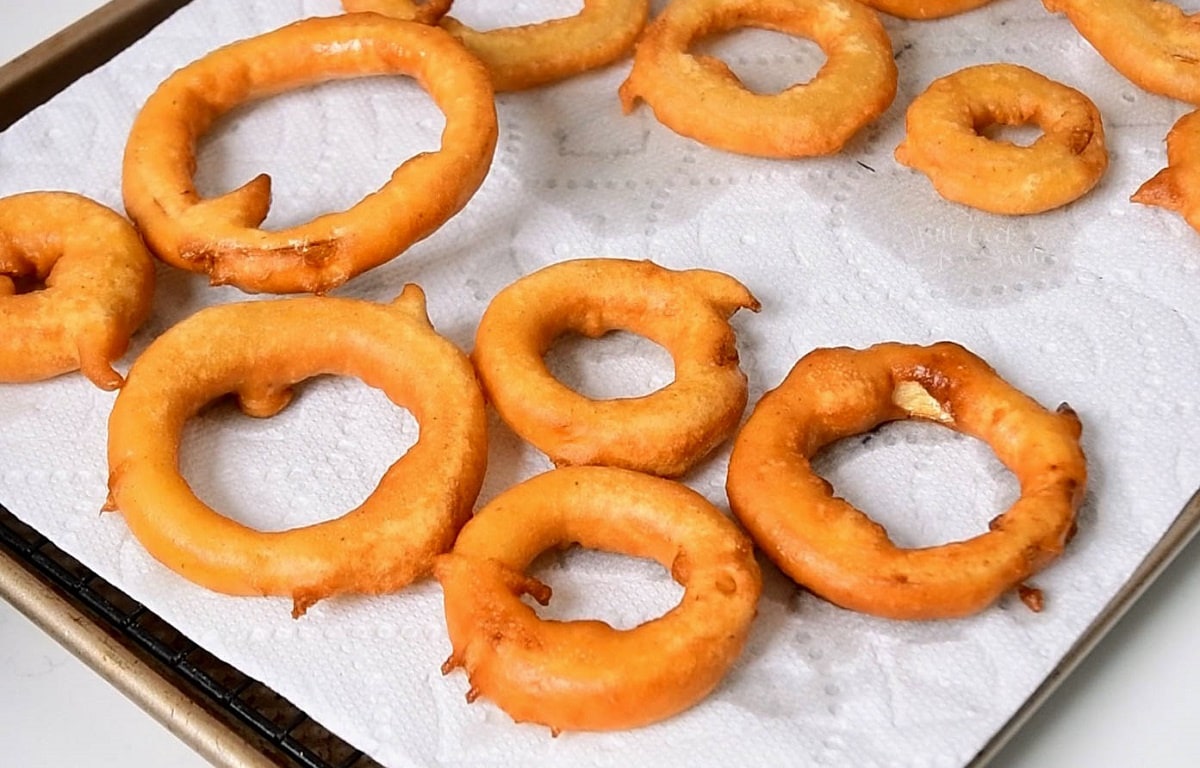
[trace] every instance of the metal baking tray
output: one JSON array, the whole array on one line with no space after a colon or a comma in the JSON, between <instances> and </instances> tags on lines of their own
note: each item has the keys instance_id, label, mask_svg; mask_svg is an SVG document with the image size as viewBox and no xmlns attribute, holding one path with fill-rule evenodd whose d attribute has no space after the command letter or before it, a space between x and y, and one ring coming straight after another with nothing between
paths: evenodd
<instances>
[{"instance_id":1,"label":"metal baking tray","mask_svg":"<svg viewBox=\"0 0 1200 768\"><path fill-rule=\"evenodd\" d=\"M369 768L378 764L317 723L277 693L212 656L166 622L99 577L0 505L0 595L206 759L220 766L302 766L306 768ZM150 31L189 0L113 0L0 69L0 131ZM969 763L970 768L979 768L991 760L1072 672L1200 530L1200 495L1198 491L1120 590L1093 621L1037 689Z\"/></svg>"}]
</instances>

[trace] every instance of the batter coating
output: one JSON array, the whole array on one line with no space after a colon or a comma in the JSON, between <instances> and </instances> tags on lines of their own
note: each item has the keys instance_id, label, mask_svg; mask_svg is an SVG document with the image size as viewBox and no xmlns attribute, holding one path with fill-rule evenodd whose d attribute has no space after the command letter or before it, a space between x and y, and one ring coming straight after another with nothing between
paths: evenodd
<instances>
[{"instance_id":1,"label":"batter coating","mask_svg":"<svg viewBox=\"0 0 1200 768\"><path fill-rule=\"evenodd\" d=\"M1166 136L1168 166L1142 185L1132 197L1132 201L1147 205L1157 206L1180 213L1193 228L1200 231L1200 112L1191 112L1179 119Z\"/></svg>"},{"instance_id":2,"label":"batter coating","mask_svg":"<svg viewBox=\"0 0 1200 768\"><path fill-rule=\"evenodd\" d=\"M619 92L624 109L629 114L640 98L652 108L658 120L677 133L722 150L755 156L792 158L836 153L858 130L881 114L893 101L898 81L891 43L875 12L853 0L675 0L651 23L637 45L633 68ZM687 53L693 42L742 27L756 27L812 39L826 54L828 59L810 82L794 85L775 95L749 92L724 62L712 57Z\"/></svg>"},{"instance_id":3,"label":"batter coating","mask_svg":"<svg viewBox=\"0 0 1200 768\"><path fill-rule=\"evenodd\" d=\"M861 351L843 348L817 349L800 360L779 387L764 396L736 439L726 483L732 509L762 550L789 576L818 595L845 608L894 619L933 619L963 617L982 610L1058 557L1072 534L1087 478L1085 457L1079 445L1080 421L1066 405L1051 413L1001 379L986 363L957 344L943 342L925 348L886 342ZM1020 481L1021 498L989 524L989 531L970 539L927 548L904 549L894 546L885 529L840 497L811 468L810 459L825 446L843 438L864 433L885 422L911 418L930 420L985 441Z\"/></svg>"},{"instance_id":4,"label":"batter coating","mask_svg":"<svg viewBox=\"0 0 1200 768\"><path fill-rule=\"evenodd\" d=\"M935 19L958 14L986 5L992 0L861 0L867 5L885 13L902 18L923 20L928 19Z\"/></svg>"},{"instance_id":5,"label":"batter coating","mask_svg":"<svg viewBox=\"0 0 1200 768\"><path fill-rule=\"evenodd\" d=\"M428 24L438 24L452 35L484 63L491 75L494 88L499 92L524 90L549 84L612 63L629 52L645 25L649 12L649 0L583 0L583 9L574 16L530 24L478 31L445 14L450 10L453 0L432 0L419 4L411 0L343 0L343 8L348 11L372 11L397 18L418 20Z\"/></svg>"},{"instance_id":6,"label":"batter coating","mask_svg":"<svg viewBox=\"0 0 1200 768\"><path fill-rule=\"evenodd\" d=\"M78 369L99 388L110 390L120 387L123 379L111 365L125 353L131 336L150 314L154 285L154 261L131 225L117 213L83 196L65 192L31 192L0 199L0 382L24 382L42 380ZM41 283L45 289L23 292L25 285Z\"/></svg>"},{"instance_id":7,"label":"batter coating","mask_svg":"<svg viewBox=\"0 0 1200 768\"><path fill-rule=\"evenodd\" d=\"M741 307L757 311L760 305L745 286L726 274L705 270L672 271L651 263L614 259L585 259L557 263L522 278L496 295L479 324L472 357L489 400L512 430L550 456L557 466L600 463L669 477L682 474L733 433L747 403L747 381L738 364L737 342L728 318ZM675 366L675 380L664 388L643 397L592 400L570 389L548 372L543 357L559 336L572 331L594 338L616 329L628 330L656 342L671 353Z\"/></svg>"},{"instance_id":8,"label":"batter coating","mask_svg":"<svg viewBox=\"0 0 1200 768\"><path fill-rule=\"evenodd\" d=\"M156 255L175 267L208 274L213 285L233 284L249 292L324 293L364 271L383 264L433 232L467 203L488 172L498 136L493 94L486 70L450 36L436 28L365 13L327 18L311 18L217 50L171 75L149 98L134 121L124 156L123 187L126 209ZM220 197L204 199L195 190L196 142L221 115L246 102L332 79L360 77L379 74L411 74L447 116L440 151L422 153L402 163L384 186L347 210L323 215L305 224L273 232L260 229L271 201L271 179L264 174Z\"/></svg>"},{"instance_id":9,"label":"batter coating","mask_svg":"<svg viewBox=\"0 0 1200 768\"><path fill-rule=\"evenodd\" d=\"M1084 94L1018 65L991 64L969 67L934 81L909 107L906 117L907 136L895 151L896 160L927 175L940 195L948 200L994 213L1013 215L1038 213L1060 207L1083 196L1096 185L1109 165L1101 116L1094 104ZM990 124L1019 125L1034 123L1044 132L1030 147L982 136L980 132Z\"/></svg>"},{"instance_id":10,"label":"batter coating","mask_svg":"<svg viewBox=\"0 0 1200 768\"><path fill-rule=\"evenodd\" d=\"M395 591L430 571L435 556L447 550L470 513L487 465L486 414L468 358L434 331L425 312L424 294L411 284L390 306L352 299L308 298L221 305L199 311L162 335L137 360L109 418L109 509L119 509L130 529L152 556L185 578L212 590L235 595L284 595L293 598L296 617L319 599L344 592L374 594ZM395 403L409 409L420 425L420 439L386 471L376 488L363 503L340 518L285 531L261 532L225 517L198 499L178 472L179 441L186 421L208 402L228 393L236 394L243 411L259 418L276 414L290 401L292 385L318 374L349 375L381 390Z\"/></svg>"},{"instance_id":11,"label":"batter coating","mask_svg":"<svg viewBox=\"0 0 1200 768\"><path fill-rule=\"evenodd\" d=\"M1184 13L1176 4L1154 0L1042 0L1047 11L1064 13L1077 30L1106 61L1132 82L1148 91L1200 105L1200 24L1195 14Z\"/></svg>"},{"instance_id":12,"label":"batter coating","mask_svg":"<svg viewBox=\"0 0 1200 768\"><path fill-rule=\"evenodd\" d=\"M761 591L761 577L750 542L735 524L697 493L678 483L620 469L602 467L578 467L549 471L508 490L479 511L464 528L451 553L438 559L435 573L444 588L447 629L454 649L442 672L464 667L471 684L468 702L485 695L517 721L545 724L554 730L610 730L640 727L669 717L699 702L718 684L744 646ZM686 590L679 604L662 616L629 630L618 630L599 620L544 621L519 598L526 593L546 605L551 589L524 573L540 552L571 544L657 560Z\"/></svg>"}]
</instances>

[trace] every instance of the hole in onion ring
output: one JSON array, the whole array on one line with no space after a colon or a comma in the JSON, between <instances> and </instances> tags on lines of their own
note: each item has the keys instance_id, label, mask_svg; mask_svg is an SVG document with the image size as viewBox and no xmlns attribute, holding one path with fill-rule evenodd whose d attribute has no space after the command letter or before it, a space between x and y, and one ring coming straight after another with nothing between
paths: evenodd
<instances>
[{"instance_id":1,"label":"hole in onion ring","mask_svg":"<svg viewBox=\"0 0 1200 768\"><path fill-rule=\"evenodd\" d=\"M418 423L408 411L391 403L382 392L350 377L319 377L298 384L293 401L275 416L261 420L243 415L230 397L211 403L186 425L180 449L180 470L198 498L225 516L260 531L281 531L335 519L361 504L375 488L386 470L417 441Z\"/></svg>"},{"instance_id":2,"label":"hole in onion ring","mask_svg":"<svg viewBox=\"0 0 1200 768\"><path fill-rule=\"evenodd\" d=\"M544 357L547 368L559 381L579 394L592 399L609 399L639 397L649 394L669 385L674 379L674 363L668 351L654 342L639 335L623 331L614 331L595 339L571 333L559 338Z\"/></svg>"},{"instance_id":3,"label":"hole in onion ring","mask_svg":"<svg viewBox=\"0 0 1200 768\"><path fill-rule=\"evenodd\" d=\"M1044 133L1040 127L1035 124L1012 125L1000 123L990 123L977 129L982 136L994 141L1004 141L1018 146L1027 147L1036 142Z\"/></svg>"},{"instance_id":4,"label":"hole in onion ring","mask_svg":"<svg viewBox=\"0 0 1200 768\"><path fill-rule=\"evenodd\" d=\"M0 272L0 295L20 295L32 293L43 290L47 287L42 276L33 274L7 274Z\"/></svg>"},{"instance_id":5,"label":"hole in onion ring","mask_svg":"<svg viewBox=\"0 0 1200 768\"><path fill-rule=\"evenodd\" d=\"M649 559L574 546L564 551L552 550L539 556L530 567L527 574L552 587L552 598L547 606L542 606L526 595L521 598L543 619L563 621L584 620L600 620L617 629L632 629L645 622L662 616L680 603L684 590L659 563Z\"/></svg>"},{"instance_id":6,"label":"hole in onion ring","mask_svg":"<svg viewBox=\"0 0 1200 768\"><path fill-rule=\"evenodd\" d=\"M989 521L1009 508L1021 496L1017 480L999 461L985 442L932 423L906 421L887 424L872 432L838 441L817 455L812 463L813 469L834 486L836 494L870 515L872 519L885 527L894 543L901 548L927 547L970 538L986 531ZM950 509L952 514L934 519L926 515L929 509Z\"/></svg>"},{"instance_id":7,"label":"hole in onion ring","mask_svg":"<svg viewBox=\"0 0 1200 768\"><path fill-rule=\"evenodd\" d=\"M418 153L438 151L445 118L425 91L410 77L382 76L332 81L250 102L223 116L198 142L195 184L203 197L215 197L237 188L263 172L272 178L272 205L262 229L273 231L299 225L325 213L346 210L385 184L398 166ZM345 168L374 168L370 175L345 173ZM287 114L303 114L307 119L283 118ZM409 130L397 131L391 127L402 122ZM348 120L341 116L355 116L353 131Z\"/></svg>"},{"instance_id":8,"label":"hole in onion ring","mask_svg":"<svg viewBox=\"0 0 1200 768\"><path fill-rule=\"evenodd\" d=\"M455 0L449 14L462 23L478 31L483 32L504 27L532 24L579 15L584 5L582 0L526 0L506 6L504 16L505 22L501 24L496 22L495 0Z\"/></svg>"},{"instance_id":9,"label":"hole in onion ring","mask_svg":"<svg viewBox=\"0 0 1200 768\"><path fill-rule=\"evenodd\" d=\"M689 50L691 54L718 58L734 72L746 88L760 94L777 94L794 85L806 83L814 79L827 59L825 52L812 40L769 30L743 27L701 40Z\"/></svg>"}]
</instances>

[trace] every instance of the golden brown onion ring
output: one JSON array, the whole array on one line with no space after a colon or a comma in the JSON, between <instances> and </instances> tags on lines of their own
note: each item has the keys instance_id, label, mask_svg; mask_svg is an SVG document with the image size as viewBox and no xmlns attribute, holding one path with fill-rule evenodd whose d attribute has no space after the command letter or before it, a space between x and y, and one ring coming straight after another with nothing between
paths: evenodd
<instances>
[{"instance_id":1,"label":"golden brown onion ring","mask_svg":"<svg viewBox=\"0 0 1200 768\"><path fill-rule=\"evenodd\" d=\"M1026 68L1006 63L972 66L938 79L910 105L906 117L907 136L895 151L896 160L927 175L940 195L948 200L994 213L1014 215L1038 213L1064 205L1084 195L1095 186L1109 165L1100 112L1084 94ZM980 131L991 124L1021 125L1035 123L1044 133L1029 147L983 136Z\"/></svg>"},{"instance_id":2,"label":"golden brown onion ring","mask_svg":"<svg viewBox=\"0 0 1200 768\"><path fill-rule=\"evenodd\" d=\"M1131 81L1147 91L1200 105L1200 18L1185 13L1175 4L1154 0L1042 0L1048 11L1064 13L1077 30L1109 64Z\"/></svg>"},{"instance_id":3,"label":"golden brown onion ring","mask_svg":"<svg viewBox=\"0 0 1200 768\"><path fill-rule=\"evenodd\" d=\"M394 17L438 24L459 40L488 67L495 89L502 92L524 90L559 81L580 73L607 65L627 54L644 27L649 13L649 0L583 0L583 9L575 16L537 23L478 31L446 15L453 0L431 0L422 4L409 0L343 0L343 9L352 12L371 11Z\"/></svg>"},{"instance_id":4,"label":"golden brown onion ring","mask_svg":"<svg viewBox=\"0 0 1200 768\"><path fill-rule=\"evenodd\" d=\"M1191 112L1180 119L1172 128L1166 137L1168 166L1142 185L1131 198L1134 202L1161 207L1182 214L1189 225L1200 232L1200 112Z\"/></svg>"},{"instance_id":5,"label":"golden brown onion ring","mask_svg":"<svg viewBox=\"0 0 1200 768\"><path fill-rule=\"evenodd\" d=\"M576 467L547 472L506 491L478 512L462 530L451 554L440 557L434 571L444 590L446 620L453 651L442 672L463 666L472 685L467 701L486 695L517 721L545 724L554 730L611 730L637 727L665 719L697 703L718 684L744 645L761 591L761 577L751 543L737 527L700 495L678 483L616 468ZM629 630L618 630L599 620L544 621L519 598L526 593L546 605L551 589L524 573L540 552L572 544L656 560L685 588L682 602L664 615Z\"/></svg>"},{"instance_id":6,"label":"golden brown onion ring","mask_svg":"<svg viewBox=\"0 0 1200 768\"><path fill-rule=\"evenodd\" d=\"M342 8L349 13L372 12L393 18L414 21L424 24L436 25L450 10L453 0L425 0L421 2L414 0L342 0Z\"/></svg>"},{"instance_id":7,"label":"golden brown onion ring","mask_svg":"<svg viewBox=\"0 0 1200 768\"><path fill-rule=\"evenodd\" d=\"M890 15L902 18L922 20L942 18L975 9L992 1L990 0L861 0L864 4Z\"/></svg>"},{"instance_id":8,"label":"golden brown onion ring","mask_svg":"<svg viewBox=\"0 0 1200 768\"><path fill-rule=\"evenodd\" d=\"M30 192L0 199L0 382L33 382L78 369L99 388L110 390L121 387L122 379L111 364L125 353L131 335L145 321L151 310L154 282L154 261L131 225L117 213L83 196L64 192ZM23 293L19 290L24 283L45 285L44 289Z\"/></svg>"},{"instance_id":9,"label":"golden brown onion ring","mask_svg":"<svg viewBox=\"0 0 1200 768\"><path fill-rule=\"evenodd\" d=\"M926 348L886 342L862 351L840 348L815 350L800 360L779 387L762 398L735 442L726 485L732 509L764 552L795 581L839 606L888 618L927 619L962 617L979 611L1058 557L1073 532L1076 511L1083 497L1087 475L1085 458L1079 444L1080 421L1067 406L1051 413L1001 379L985 362L956 344L943 342ZM843 499L811 469L810 458L833 441L869 431L884 422L913 418L930 420L987 442L1020 482L1021 496L1008 510L991 521L988 532L967 540L921 549L899 549L890 540L885 529Z\"/></svg>"},{"instance_id":10,"label":"golden brown onion ring","mask_svg":"<svg viewBox=\"0 0 1200 768\"><path fill-rule=\"evenodd\" d=\"M347 592L373 594L395 591L430 571L435 556L447 550L470 513L481 484L486 462L486 419L483 399L467 357L430 326L421 289L410 284L390 306L352 299L307 298L222 305L200 311L164 333L137 359L109 418L109 509L119 509L135 536L155 558L184 577L213 590L234 595L287 595L294 600L294 616L324 597ZM387 470L377 487L361 505L338 519L284 531L263 533L222 516L196 497L178 471L178 447L184 425L204 404L232 392L248 415L268 418L289 403L292 385L318 374L351 375L384 392L390 400L409 409L420 425L419 440Z\"/></svg>"},{"instance_id":11,"label":"golden brown onion ring","mask_svg":"<svg viewBox=\"0 0 1200 768\"><path fill-rule=\"evenodd\" d=\"M705 270L669 271L650 262L613 259L584 259L553 264L513 283L494 297L479 325L472 357L489 400L513 431L549 455L556 465L603 464L666 476L680 475L733 433L748 400L746 377L739 367L735 336L728 319L739 308L759 309L758 302L742 284L725 274ZM644 336L667 349L674 359L676 378L670 385L643 397L592 401L553 378L542 358L558 337L573 331L594 339L617 328Z\"/></svg>"},{"instance_id":12,"label":"golden brown onion ring","mask_svg":"<svg viewBox=\"0 0 1200 768\"><path fill-rule=\"evenodd\" d=\"M150 97L135 120L125 151L123 184L126 209L157 256L176 267L208 274L214 284L233 284L247 291L324 293L360 273L384 263L428 235L466 204L486 175L494 152L497 128L492 91L485 69L450 36L434 27L367 14L313 18L219 49L171 75ZM270 204L270 178L263 174L236 190L216 198L202 199L194 188L195 144L217 118L241 103L327 80L379 74L409 74L416 78L446 116L440 151L422 153L404 162L385 185L346 211L327 214L300 226L270 232L259 229Z\"/></svg>"},{"instance_id":13,"label":"golden brown onion ring","mask_svg":"<svg viewBox=\"0 0 1200 768\"><path fill-rule=\"evenodd\" d=\"M619 91L626 114L642 99L652 108L658 120L677 133L716 148L749 155L784 158L832 154L892 103L898 83L891 43L875 12L852 0L675 0L649 25L637 46L632 72ZM700 39L748 26L814 39L828 58L812 81L792 86L775 95L756 94L746 89L727 65L714 57L688 54L689 47Z\"/></svg>"}]
</instances>

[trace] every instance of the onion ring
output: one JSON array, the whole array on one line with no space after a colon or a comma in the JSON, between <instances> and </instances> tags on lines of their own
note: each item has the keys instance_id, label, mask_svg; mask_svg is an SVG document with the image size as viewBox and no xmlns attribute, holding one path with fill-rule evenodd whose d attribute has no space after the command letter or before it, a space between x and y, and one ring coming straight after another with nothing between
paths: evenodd
<instances>
[{"instance_id":1,"label":"onion ring","mask_svg":"<svg viewBox=\"0 0 1200 768\"><path fill-rule=\"evenodd\" d=\"M717 685L743 648L761 591L761 577L751 543L737 527L700 495L678 483L616 468L578 467L548 471L504 492L475 515L462 531L451 554L439 557L434 571L444 590L446 622L453 650L442 672L464 667L471 683L468 702L485 694L518 722L544 723L555 731L629 729L665 719L697 703ZM546 605L551 589L524 572L543 550L574 544L656 560L686 589L680 603L664 615L623 632L600 621L544 621L519 597L526 593Z\"/></svg>"},{"instance_id":2,"label":"onion ring","mask_svg":"<svg viewBox=\"0 0 1200 768\"><path fill-rule=\"evenodd\" d=\"M1168 161L1168 166L1142 185L1132 197L1132 201L1147 205L1157 206L1181 213L1190 226L1200 232L1200 165L1197 161L1200 151L1200 112L1193 112L1183 116L1172 128L1166 137Z\"/></svg>"},{"instance_id":3,"label":"onion ring","mask_svg":"<svg viewBox=\"0 0 1200 768\"><path fill-rule=\"evenodd\" d=\"M125 153L123 179L126 208L157 256L174 266L208 274L214 284L231 283L247 291L324 293L365 270L381 265L433 231L465 205L487 174L495 147L497 127L492 90L484 68L447 34L433 27L365 14L303 20L269 33L223 47L171 75L147 101L134 122ZM440 151L419 154L401 164L385 185L346 211L327 214L305 224L273 233L258 229L270 206L270 177L263 174L234 191L213 199L201 199L194 187L195 143L219 116L243 102L330 79L366 76L374 74L412 74L447 117Z\"/></svg>"},{"instance_id":4,"label":"onion ring","mask_svg":"<svg viewBox=\"0 0 1200 768\"><path fill-rule=\"evenodd\" d=\"M980 611L1056 558L1074 532L1075 513L1083 497L1087 474L1085 458L1079 444L1080 421L1065 403L1053 414L1005 382L983 361L956 344L943 342L926 348L886 342L866 350L818 349L801 359L778 388L763 397L735 442L726 486L732 509L764 552L795 581L839 606L888 618L925 619L960 617ZM989 532L967 540L923 549L898 549L884 528L834 494L828 483L814 473L808 460L823 447L839 439L866 432L887 421L909 418L927 419L986 441L1020 481L1021 498L989 524Z\"/></svg>"},{"instance_id":5,"label":"onion ring","mask_svg":"<svg viewBox=\"0 0 1200 768\"><path fill-rule=\"evenodd\" d=\"M898 18L921 20L941 18L969 11L987 4L993 0L859 0L868 6Z\"/></svg>"},{"instance_id":6,"label":"onion ring","mask_svg":"<svg viewBox=\"0 0 1200 768\"><path fill-rule=\"evenodd\" d=\"M890 40L875 12L851 0L675 0L649 25L637 46L632 72L619 89L625 113L630 113L640 98L652 108L657 119L673 131L719 149L748 155L787 158L832 154L840 150L858 130L881 114L894 100L898 79ZM687 54L688 47L699 39L749 25L813 39L828 57L812 82L794 85L775 95L756 94L746 89L727 65L715 57Z\"/></svg>"},{"instance_id":7,"label":"onion ring","mask_svg":"<svg viewBox=\"0 0 1200 768\"><path fill-rule=\"evenodd\" d=\"M705 270L671 271L650 263L615 259L584 259L553 264L517 281L497 294L481 318L472 357L486 394L504 421L526 440L545 452L557 465L602 464L667 476L681 475L733 432L747 402L747 380L739 367L735 337L727 319L741 307L757 311L759 304L744 286L728 275ZM553 378L542 358L558 337L571 330L593 339L617 328L644 336L666 348L672 354L677 378L670 385L643 397L592 401Z\"/></svg>"},{"instance_id":8,"label":"onion ring","mask_svg":"<svg viewBox=\"0 0 1200 768\"><path fill-rule=\"evenodd\" d=\"M424 294L411 284L390 306L350 299L309 298L224 305L204 309L161 335L136 361L110 416L108 452L110 472L108 509L119 509L133 533L153 557L189 580L218 592L239 595L285 595L293 598L295 617L320 598L347 592L374 594L395 591L430 571L434 557L450 548L479 491L486 463L486 417L483 399L467 357L433 330L425 311ZM357 377L411 411L420 425L420 438L385 474L372 494L358 507L338 519L284 531L260 532L222 516L199 500L178 473L178 446L185 422L207 403L224 394L235 393L244 412L255 417L270 417L289 403L292 385L312 376L329 373Z\"/></svg>"},{"instance_id":9,"label":"onion ring","mask_svg":"<svg viewBox=\"0 0 1200 768\"><path fill-rule=\"evenodd\" d=\"M117 213L83 196L65 192L32 192L0 199L0 382L24 382L42 380L78 369L99 388L110 390L120 387L123 380L111 364L125 353L131 335L147 319L152 306L155 263L133 227ZM44 283L45 289L21 294L17 287L24 282Z\"/></svg>"},{"instance_id":10,"label":"onion ring","mask_svg":"<svg viewBox=\"0 0 1200 768\"><path fill-rule=\"evenodd\" d=\"M438 24L456 38L485 64L491 75L494 88L499 92L519 91L552 83L614 62L630 51L646 23L649 13L650 0L584 0L581 12L571 17L480 32L445 14L453 0L431 0L422 4L409 0L342 0L343 9L350 12L371 11L398 18Z\"/></svg>"},{"instance_id":11,"label":"onion ring","mask_svg":"<svg viewBox=\"0 0 1200 768\"><path fill-rule=\"evenodd\" d=\"M1084 195L1096 185L1108 166L1101 115L1093 103L1083 94L1026 68L1006 63L972 66L938 79L910 104L906 117L907 136L894 152L898 162L927 174L939 194L950 201L994 213L1013 215L1038 213L1060 207ZM1044 132L1032 145L1022 146L980 135L980 129L993 124L1018 125L1035 122Z\"/></svg>"},{"instance_id":12,"label":"onion ring","mask_svg":"<svg viewBox=\"0 0 1200 768\"><path fill-rule=\"evenodd\" d=\"M415 0L342 0L343 10L349 13L371 12L397 19L432 25L436 25L450 10L453 0L426 0L422 3Z\"/></svg>"},{"instance_id":13,"label":"onion ring","mask_svg":"<svg viewBox=\"0 0 1200 768\"><path fill-rule=\"evenodd\" d=\"M1154 0L1042 0L1047 11L1064 13L1075 28L1111 66L1132 82L1147 91L1200 105L1200 16L1187 14L1171 3Z\"/></svg>"}]
</instances>

